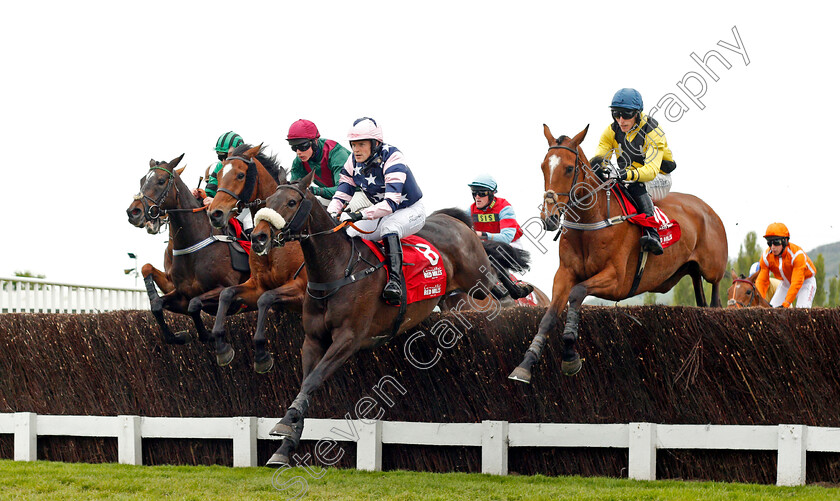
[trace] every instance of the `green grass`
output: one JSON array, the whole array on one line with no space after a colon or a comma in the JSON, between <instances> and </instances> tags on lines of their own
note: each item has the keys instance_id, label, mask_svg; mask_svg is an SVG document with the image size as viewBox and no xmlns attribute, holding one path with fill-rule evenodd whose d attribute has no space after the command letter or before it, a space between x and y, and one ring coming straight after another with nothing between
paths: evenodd
<instances>
[{"instance_id":1,"label":"green grass","mask_svg":"<svg viewBox=\"0 0 840 501\"><path fill-rule=\"evenodd\" d=\"M501 477L464 473L441 474L405 472L363 472L352 470L325 469L321 478L316 479L300 468L282 471L263 468L192 467L182 466L131 466L112 464L76 464L52 462L19 462L0 460L0 499L59 499L63 500L120 499L159 500L257 499L276 500L291 499L302 492L292 486L305 488L304 500L355 500L359 499L436 500L550 500L563 499L586 500L751 500L784 499L809 500L840 499L840 490L815 486L785 488L763 485L703 482L658 481L648 482L606 478L519 476ZM275 484L289 487L284 491L276 489L271 481L276 473ZM295 484L295 477L307 479Z\"/></svg>"}]
</instances>

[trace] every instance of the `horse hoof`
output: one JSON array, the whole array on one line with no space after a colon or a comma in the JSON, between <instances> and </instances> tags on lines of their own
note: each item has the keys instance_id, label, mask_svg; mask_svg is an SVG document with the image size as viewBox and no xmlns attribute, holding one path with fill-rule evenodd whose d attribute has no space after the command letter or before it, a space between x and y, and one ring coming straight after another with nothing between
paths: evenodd
<instances>
[{"instance_id":1,"label":"horse hoof","mask_svg":"<svg viewBox=\"0 0 840 501\"><path fill-rule=\"evenodd\" d=\"M572 376L576 374L581 370L582 364L581 360L578 354L575 354L574 360L568 361L562 361L561 365L561 369L564 375L568 376Z\"/></svg>"},{"instance_id":2,"label":"horse hoof","mask_svg":"<svg viewBox=\"0 0 840 501\"><path fill-rule=\"evenodd\" d=\"M269 353L264 360L260 361L254 361L254 369L257 373L262 374L268 373L273 368L274 362L273 358Z\"/></svg>"},{"instance_id":3,"label":"horse hoof","mask_svg":"<svg viewBox=\"0 0 840 501\"><path fill-rule=\"evenodd\" d=\"M528 384L530 383L531 377L531 372L528 370L521 367L517 367L508 377L510 379Z\"/></svg>"},{"instance_id":4,"label":"horse hoof","mask_svg":"<svg viewBox=\"0 0 840 501\"><path fill-rule=\"evenodd\" d=\"M270 467L279 468L291 466L288 456L285 455L278 452L275 452L267 462L266 466Z\"/></svg>"},{"instance_id":5,"label":"horse hoof","mask_svg":"<svg viewBox=\"0 0 840 501\"><path fill-rule=\"evenodd\" d=\"M294 429L290 426L279 422L270 430L269 435L273 436L290 437L294 436Z\"/></svg>"},{"instance_id":6,"label":"horse hoof","mask_svg":"<svg viewBox=\"0 0 840 501\"><path fill-rule=\"evenodd\" d=\"M218 366L226 366L230 364L233 359L235 355L235 350L228 344L225 349L221 352L216 354L217 362Z\"/></svg>"}]
</instances>

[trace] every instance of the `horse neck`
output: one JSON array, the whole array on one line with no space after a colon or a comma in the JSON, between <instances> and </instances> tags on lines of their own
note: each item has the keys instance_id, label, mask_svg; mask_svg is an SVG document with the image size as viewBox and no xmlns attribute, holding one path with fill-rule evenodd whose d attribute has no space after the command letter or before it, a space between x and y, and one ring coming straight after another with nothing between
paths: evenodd
<instances>
[{"instance_id":1,"label":"horse neck","mask_svg":"<svg viewBox=\"0 0 840 501\"><path fill-rule=\"evenodd\" d=\"M610 191L602 189L595 192L597 187L601 184L597 177L590 171L585 177L584 182L595 194L596 200L594 204L590 207L583 209L576 207L570 207L568 212L573 212L578 218L571 217L570 220L582 223L595 223L603 221L614 215L618 215L620 211L620 207L618 202ZM609 192L609 208L607 202L607 196ZM589 200L582 205L589 205Z\"/></svg>"},{"instance_id":2,"label":"horse neck","mask_svg":"<svg viewBox=\"0 0 840 501\"><path fill-rule=\"evenodd\" d=\"M212 229L206 211L181 211L169 213L170 226L169 231L170 238L173 242L176 249L181 249L192 245L212 234ZM175 177L176 203L174 209L194 209L200 206L180 177Z\"/></svg>"},{"instance_id":3,"label":"horse neck","mask_svg":"<svg viewBox=\"0 0 840 501\"><path fill-rule=\"evenodd\" d=\"M307 229L310 234L325 232L329 232L315 236L301 240L301 249L303 253L309 279L314 282L327 282L340 279L344 276L344 271L349 261L353 246L350 238L344 231L334 232L328 231L334 227L334 222L332 218L317 200L312 200L313 206L307 224Z\"/></svg>"},{"instance_id":4,"label":"horse neck","mask_svg":"<svg viewBox=\"0 0 840 501\"><path fill-rule=\"evenodd\" d=\"M253 195L250 201L253 201L257 199L265 200L277 190L277 182L265 167L260 162L255 159L257 168L257 185Z\"/></svg>"}]
</instances>

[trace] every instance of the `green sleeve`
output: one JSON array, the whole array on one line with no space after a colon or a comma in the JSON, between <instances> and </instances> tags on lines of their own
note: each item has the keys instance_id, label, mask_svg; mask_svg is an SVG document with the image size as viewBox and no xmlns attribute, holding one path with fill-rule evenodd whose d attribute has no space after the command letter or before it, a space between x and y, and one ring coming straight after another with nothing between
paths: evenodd
<instances>
[{"instance_id":1,"label":"green sleeve","mask_svg":"<svg viewBox=\"0 0 840 501\"><path fill-rule=\"evenodd\" d=\"M213 171L208 178L207 183L205 191L209 197L215 197L217 192L218 186L218 181L217 176L219 172L222 168L222 162L217 162L216 166Z\"/></svg>"},{"instance_id":2,"label":"green sleeve","mask_svg":"<svg viewBox=\"0 0 840 501\"><path fill-rule=\"evenodd\" d=\"M305 176L307 173L304 168L302 162L299 158L295 157L293 161L292 166L290 172L290 181L295 181Z\"/></svg>"},{"instance_id":3,"label":"green sleeve","mask_svg":"<svg viewBox=\"0 0 840 501\"><path fill-rule=\"evenodd\" d=\"M329 166L333 176L334 186L329 188L323 188L325 194L323 198L331 199L334 195L340 183L339 182L341 171L351 152L340 144L336 144L336 146L330 151Z\"/></svg>"}]
</instances>

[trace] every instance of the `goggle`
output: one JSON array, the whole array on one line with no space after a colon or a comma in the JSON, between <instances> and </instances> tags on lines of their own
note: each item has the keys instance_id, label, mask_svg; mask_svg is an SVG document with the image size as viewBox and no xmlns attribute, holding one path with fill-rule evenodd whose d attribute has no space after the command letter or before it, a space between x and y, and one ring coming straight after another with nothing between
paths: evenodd
<instances>
[{"instance_id":1,"label":"goggle","mask_svg":"<svg viewBox=\"0 0 840 501\"><path fill-rule=\"evenodd\" d=\"M491 192L489 191L472 191L472 195L475 199L476 196L483 197L489 196Z\"/></svg>"},{"instance_id":2,"label":"goggle","mask_svg":"<svg viewBox=\"0 0 840 501\"><path fill-rule=\"evenodd\" d=\"M217 156L220 161L223 161L227 159L228 155L227 153L217 153Z\"/></svg>"},{"instance_id":3,"label":"goggle","mask_svg":"<svg viewBox=\"0 0 840 501\"><path fill-rule=\"evenodd\" d=\"M766 241L768 246L772 246L777 245L775 246L780 246L784 245L784 238L767 238Z\"/></svg>"},{"instance_id":4,"label":"goggle","mask_svg":"<svg viewBox=\"0 0 840 501\"><path fill-rule=\"evenodd\" d=\"M615 119L621 118L624 119L630 119L635 117L638 112L634 110L617 110L613 109L612 112L612 117Z\"/></svg>"},{"instance_id":5,"label":"goggle","mask_svg":"<svg viewBox=\"0 0 840 501\"><path fill-rule=\"evenodd\" d=\"M311 141L305 141L307 142L300 143L296 145L291 145L292 152L293 151L304 151L308 150L311 146Z\"/></svg>"}]
</instances>

